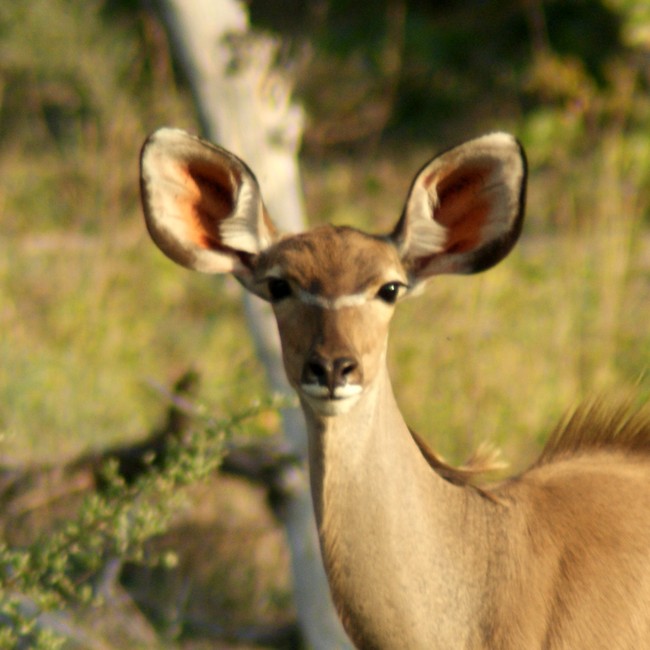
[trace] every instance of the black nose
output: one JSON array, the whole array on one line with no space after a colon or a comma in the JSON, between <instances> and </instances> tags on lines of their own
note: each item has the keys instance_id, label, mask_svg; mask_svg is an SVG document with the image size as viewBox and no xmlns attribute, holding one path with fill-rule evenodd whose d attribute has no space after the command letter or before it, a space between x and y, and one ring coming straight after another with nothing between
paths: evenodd
<instances>
[{"instance_id":1,"label":"black nose","mask_svg":"<svg viewBox=\"0 0 650 650\"><path fill-rule=\"evenodd\" d=\"M348 357L341 357L333 359L328 359L318 355L312 355L308 360L303 368L302 381L303 383L320 385L329 389L331 395L333 395L335 388L344 386L352 380L355 372L358 368L358 363L354 358Z\"/></svg>"}]
</instances>

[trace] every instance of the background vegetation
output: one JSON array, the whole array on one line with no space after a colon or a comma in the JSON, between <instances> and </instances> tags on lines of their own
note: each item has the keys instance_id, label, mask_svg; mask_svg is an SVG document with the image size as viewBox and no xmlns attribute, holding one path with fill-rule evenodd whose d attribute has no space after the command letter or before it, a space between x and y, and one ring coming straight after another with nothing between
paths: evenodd
<instances>
[{"instance_id":1,"label":"background vegetation","mask_svg":"<svg viewBox=\"0 0 650 650\"><path fill-rule=\"evenodd\" d=\"M280 33L297 76L297 98L305 103L308 119L302 158L309 220L352 224L376 230L387 229L398 216L413 173L439 149L493 128L513 131L530 154L529 214L520 247L499 267L480 277L436 279L422 296L402 305L394 322L390 364L406 420L455 461L484 439L497 443L517 468L529 461L560 414L587 394L634 389L641 400L648 397L650 266L650 8L641 0L510 2L459 0L439 6L418 0L278 2L255 0L249 5L255 25ZM168 383L190 365L204 377L200 401L215 415L243 410L266 390L251 346L244 336L238 288L229 280L188 274L164 259L147 240L138 206L137 159L145 134L164 123L196 130L196 118L182 80L176 75L165 35L154 13L116 0L34 0L0 5L0 456L3 465L70 458L83 451L137 438L156 420L162 400L151 385ZM277 421L269 416L258 429L272 433Z\"/></svg>"}]
</instances>

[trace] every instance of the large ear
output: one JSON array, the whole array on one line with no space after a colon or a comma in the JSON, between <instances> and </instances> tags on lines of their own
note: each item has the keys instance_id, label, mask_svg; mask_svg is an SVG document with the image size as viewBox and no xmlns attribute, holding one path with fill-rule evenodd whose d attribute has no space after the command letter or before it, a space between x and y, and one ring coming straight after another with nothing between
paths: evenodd
<instances>
[{"instance_id":1,"label":"large ear","mask_svg":"<svg viewBox=\"0 0 650 650\"><path fill-rule=\"evenodd\" d=\"M489 268L507 255L519 237L523 221L526 181L526 161L523 149L513 136L503 133L492 133L467 142L442 154L431 161L416 175L402 215L391 236L401 254L404 265L416 282L441 273L473 273Z\"/></svg>"},{"instance_id":2,"label":"large ear","mask_svg":"<svg viewBox=\"0 0 650 650\"><path fill-rule=\"evenodd\" d=\"M265 211L259 186L253 174L239 158L227 151L178 129L163 128L153 133L145 142L141 154L141 200L148 230L153 240L166 255L181 265L205 273L234 273L244 281L248 276L255 256L270 245L278 234Z\"/></svg>"}]
</instances>

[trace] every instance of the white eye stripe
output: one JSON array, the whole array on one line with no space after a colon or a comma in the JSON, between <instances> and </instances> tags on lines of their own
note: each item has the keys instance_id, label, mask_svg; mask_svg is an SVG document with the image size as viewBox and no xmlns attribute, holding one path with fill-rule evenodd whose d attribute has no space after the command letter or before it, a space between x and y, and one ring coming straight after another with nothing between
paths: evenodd
<instances>
[{"instance_id":1,"label":"white eye stripe","mask_svg":"<svg viewBox=\"0 0 650 650\"><path fill-rule=\"evenodd\" d=\"M295 293L295 297L304 304L312 306L317 306L324 309L336 310L346 307L360 306L364 304L368 301L368 296L364 293L360 293L345 295L330 299L301 289ZM270 280L282 280L282 275L269 272L262 281L267 282Z\"/></svg>"},{"instance_id":2,"label":"white eye stripe","mask_svg":"<svg viewBox=\"0 0 650 650\"><path fill-rule=\"evenodd\" d=\"M284 280L292 285L294 292L292 296L304 304L330 310L335 310L352 307L360 307L378 297L367 290L344 295L333 298L328 298L301 288L297 288L295 283L285 276L283 269L278 265L270 268L263 277L262 282L268 282L274 280ZM385 283L398 285L398 294L395 299L403 296L409 288L408 284L404 281L400 280L395 280ZM391 305L395 300L391 300Z\"/></svg>"},{"instance_id":3,"label":"white eye stripe","mask_svg":"<svg viewBox=\"0 0 650 650\"><path fill-rule=\"evenodd\" d=\"M305 304L320 307L324 309L336 310L347 307L360 306L364 304L368 301L368 297L365 293L361 293L346 295L331 299L316 295L306 291L300 290L297 295L298 299Z\"/></svg>"}]
</instances>

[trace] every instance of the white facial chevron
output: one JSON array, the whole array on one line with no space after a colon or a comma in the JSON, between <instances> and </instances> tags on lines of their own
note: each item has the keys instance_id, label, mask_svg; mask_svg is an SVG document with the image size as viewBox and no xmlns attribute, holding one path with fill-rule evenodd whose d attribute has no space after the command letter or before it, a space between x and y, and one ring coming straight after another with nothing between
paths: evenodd
<instances>
[{"instance_id":1,"label":"white facial chevron","mask_svg":"<svg viewBox=\"0 0 650 650\"><path fill-rule=\"evenodd\" d=\"M351 307L363 305L368 300L368 296L364 293L359 293L341 296L334 298L326 298L303 290L299 290L297 296L299 300L305 304L320 307L324 309L336 310L347 307Z\"/></svg>"}]
</instances>

